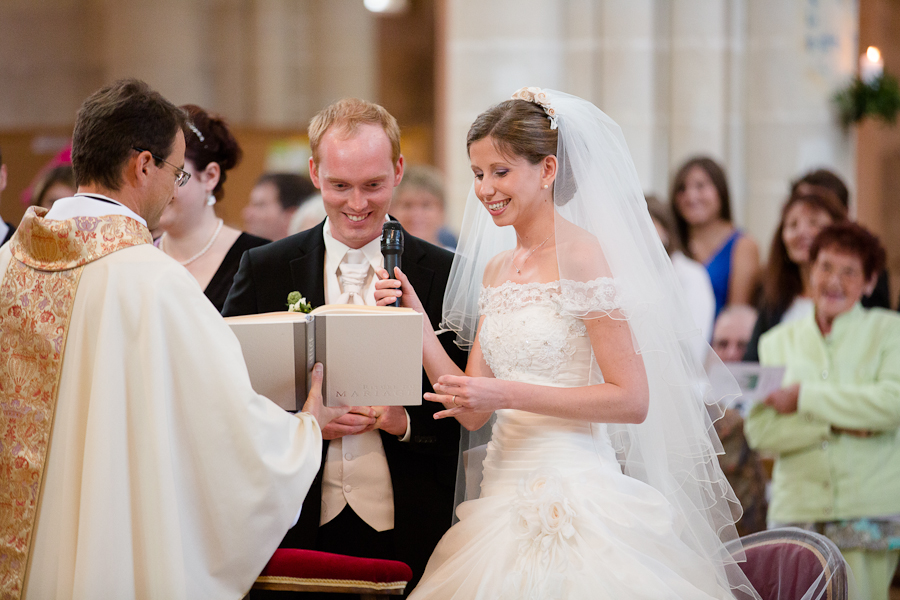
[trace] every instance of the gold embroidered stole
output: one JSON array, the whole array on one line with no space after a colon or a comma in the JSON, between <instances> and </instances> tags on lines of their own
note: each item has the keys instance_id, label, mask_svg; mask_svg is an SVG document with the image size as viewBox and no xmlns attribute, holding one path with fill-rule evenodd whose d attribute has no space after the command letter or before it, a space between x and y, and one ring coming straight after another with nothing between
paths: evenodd
<instances>
[{"instance_id":1,"label":"gold embroidered stole","mask_svg":"<svg viewBox=\"0 0 900 600\"><path fill-rule=\"evenodd\" d=\"M42 219L47 210L30 208L9 244L12 256L0 289L0 599L19 599L23 591L33 532L39 507L43 473L47 458L68 329L79 279L85 265L115 251L132 246L152 242L149 231L139 222L125 216L84 217L58 221Z\"/></svg>"}]
</instances>

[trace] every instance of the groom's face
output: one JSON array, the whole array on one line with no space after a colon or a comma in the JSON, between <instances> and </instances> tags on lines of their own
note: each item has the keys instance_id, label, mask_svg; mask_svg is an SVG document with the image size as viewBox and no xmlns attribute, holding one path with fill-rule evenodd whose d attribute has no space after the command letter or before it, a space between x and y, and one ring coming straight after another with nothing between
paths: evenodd
<instances>
[{"instance_id":1,"label":"groom's face","mask_svg":"<svg viewBox=\"0 0 900 600\"><path fill-rule=\"evenodd\" d=\"M351 135L330 127L323 136L319 146L319 162L310 161L310 174L313 183L321 192L333 237L351 248L360 248L381 235L382 227L389 208L394 188L399 184L403 174L403 157L393 164L390 140L380 125L366 124L361 126Z\"/></svg>"}]
</instances>

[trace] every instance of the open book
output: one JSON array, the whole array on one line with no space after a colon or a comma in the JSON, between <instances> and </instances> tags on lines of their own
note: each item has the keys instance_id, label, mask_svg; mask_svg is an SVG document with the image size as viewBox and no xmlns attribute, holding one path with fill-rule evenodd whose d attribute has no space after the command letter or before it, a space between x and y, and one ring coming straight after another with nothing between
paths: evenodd
<instances>
[{"instance_id":1,"label":"open book","mask_svg":"<svg viewBox=\"0 0 900 600\"><path fill-rule=\"evenodd\" d=\"M240 343L254 389L287 410L296 411L303 407L309 388L309 373L316 361L324 364L323 395L327 406L359 406L420 405L422 401L422 346L423 316L412 309L356 305L324 305L309 313L277 312L225 318Z\"/></svg>"}]
</instances>

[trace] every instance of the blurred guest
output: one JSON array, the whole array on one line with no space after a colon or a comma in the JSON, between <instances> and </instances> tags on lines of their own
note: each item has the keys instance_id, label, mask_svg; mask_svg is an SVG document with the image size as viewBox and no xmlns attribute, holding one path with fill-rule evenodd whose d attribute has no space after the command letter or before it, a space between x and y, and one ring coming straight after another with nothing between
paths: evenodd
<instances>
[{"instance_id":1,"label":"blurred guest","mask_svg":"<svg viewBox=\"0 0 900 600\"><path fill-rule=\"evenodd\" d=\"M791 183L791 194L812 192L823 188L831 191L836 197L845 209L849 211L849 203L850 197L849 190L843 180L834 172L824 168L820 168L807 173Z\"/></svg>"},{"instance_id":2,"label":"blurred guest","mask_svg":"<svg viewBox=\"0 0 900 600\"><path fill-rule=\"evenodd\" d=\"M756 242L733 225L726 177L722 167L708 157L697 157L689 160L680 168L674 178L670 197L674 210L680 243L686 255L704 264L710 276L716 299L716 316L728 304L753 304L760 268L759 252Z\"/></svg>"},{"instance_id":3,"label":"blurred guest","mask_svg":"<svg viewBox=\"0 0 900 600\"><path fill-rule=\"evenodd\" d=\"M0 219L0 246L6 243L12 236L15 231L15 227L10 223L8 223L1 218ZM6 166L2 161L2 153L0 153L0 196L7 185L7 170Z\"/></svg>"},{"instance_id":4,"label":"blurred guest","mask_svg":"<svg viewBox=\"0 0 900 600\"><path fill-rule=\"evenodd\" d=\"M455 251L458 241L451 229L445 225L439 230L438 235L439 245L449 250Z\"/></svg>"},{"instance_id":5,"label":"blurred guest","mask_svg":"<svg viewBox=\"0 0 900 600\"><path fill-rule=\"evenodd\" d=\"M782 207L780 222L772 239L764 280L763 294L760 304L760 313L744 357L748 361L758 362L758 343L761 335L779 323L787 322L804 317L813 311L809 275L811 267L809 251L813 241L820 231L831 224L847 221L846 210L836 194L828 188L817 186L798 186Z\"/></svg>"},{"instance_id":6,"label":"blurred guest","mask_svg":"<svg viewBox=\"0 0 900 600\"><path fill-rule=\"evenodd\" d=\"M708 272L700 263L688 257L682 252L671 210L653 196L646 196L648 210L683 290L695 323L700 329L702 339L695 346L695 353L701 362L705 360L708 349L707 345L711 337L715 311L715 298Z\"/></svg>"},{"instance_id":7,"label":"blurred guest","mask_svg":"<svg viewBox=\"0 0 900 600\"><path fill-rule=\"evenodd\" d=\"M305 231L317 225L325 219L327 215L321 194L315 194L307 198L294 213L291 218L288 230L289 235Z\"/></svg>"},{"instance_id":8,"label":"blurred guest","mask_svg":"<svg viewBox=\"0 0 900 600\"><path fill-rule=\"evenodd\" d=\"M722 418L715 422L715 429L723 445L724 453L719 456L719 463L740 502L743 509L742 517L736 524L740 536L764 530L766 525L766 475L759 455L750 448L743 431L744 421L740 408L728 408ZM722 362L736 362L742 359L756 319L756 310L746 305L734 305L725 308L717 318L713 332L712 348Z\"/></svg>"},{"instance_id":9,"label":"blurred guest","mask_svg":"<svg viewBox=\"0 0 900 600\"><path fill-rule=\"evenodd\" d=\"M807 173L792 183L792 194L799 191L804 192L817 189L827 189L835 194L849 214L850 197L849 190L843 180L834 172L824 168L820 168ZM874 289L871 293L864 296L862 300L862 305L867 308L874 307L890 308L890 295L887 269L883 269L878 275L878 280Z\"/></svg>"},{"instance_id":10,"label":"blurred guest","mask_svg":"<svg viewBox=\"0 0 900 600\"><path fill-rule=\"evenodd\" d=\"M223 220L215 215L214 205L225 196L223 187L228 171L238 164L242 155L241 148L221 117L214 115L195 105L184 105L190 121L186 144L184 169L191 177L184 186L177 188L174 200L167 207L160 220L160 227L164 232L157 242L160 249L186 267L197 281L217 310L221 311L244 251L265 244L268 240L225 226Z\"/></svg>"},{"instance_id":11,"label":"blurred guest","mask_svg":"<svg viewBox=\"0 0 900 600\"><path fill-rule=\"evenodd\" d=\"M74 173L71 163L49 169L34 186L31 199L32 205L38 206L49 209L58 199L74 196L76 189Z\"/></svg>"},{"instance_id":12,"label":"blurred guest","mask_svg":"<svg viewBox=\"0 0 900 600\"><path fill-rule=\"evenodd\" d=\"M439 246L447 246L441 238L441 232L445 222L445 199L441 172L434 167L423 165L411 165L406 168L403 179L397 188L390 207L390 212L403 226L408 233Z\"/></svg>"},{"instance_id":13,"label":"blurred guest","mask_svg":"<svg viewBox=\"0 0 900 600\"><path fill-rule=\"evenodd\" d=\"M745 305L735 305L725 308L715 322L712 339L712 348L720 359L724 362L737 362L743 359L754 325L757 320L757 311L752 307Z\"/></svg>"},{"instance_id":14,"label":"blurred guest","mask_svg":"<svg viewBox=\"0 0 900 600\"><path fill-rule=\"evenodd\" d=\"M265 173L257 181L251 192L249 202L243 210L242 215L247 232L274 241L287 237L289 224L294 213L307 198L317 192L310 179L294 173Z\"/></svg>"},{"instance_id":15,"label":"blurred guest","mask_svg":"<svg viewBox=\"0 0 900 600\"><path fill-rule=\"evenodd\" d=\"M856 223L842 222L823 229L810 247L810 287L815 311L801 319L779 325L760 338L760 360L765 365L785 365L784 386L751 410L745 429L752 447L776 454L768 519L769 527L798 526L825 534L837 544L852 570L862 599L887 600L890 582L900 558L900 389L900 315L880 308L864 309L859 301L875 284L877 274L885 265L885 252L877 238Z\"/></svg>"},{"instance_id":16,"label":"blurred guest","mask_svg":"<svg viewBox=\"0 0 900 600\"><path fill-rule=\"evenodd\" d=\"M35 199L39 192L47 189L47 181L51 185L56 182L61 182L73 192L67 195L72 196L77 188L74 182L74 172L62 168L56 175L50 175L50 171L54 171L59 167L71 167L72 163L71 156L71 142L70 142L55 155L36 173L31 182L22 192L20 197L21 203L31 206L41 206ZM64 196L59 196L52 201L54 202ZM49 208L49 204L44 207Z\"/></svg>"}]
</instances>

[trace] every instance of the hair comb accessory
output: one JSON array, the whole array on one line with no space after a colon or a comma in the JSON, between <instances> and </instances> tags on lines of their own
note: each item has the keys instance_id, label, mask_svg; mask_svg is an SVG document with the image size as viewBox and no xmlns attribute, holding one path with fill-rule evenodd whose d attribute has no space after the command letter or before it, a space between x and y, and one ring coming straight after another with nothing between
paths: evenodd
<instances>
[{"instance_id":1,"label":"hair comb accessory","mask_svg":"<svg viewBox=\"0 0 900 600\"><path fill-rule=\"evenodd\" d=\"M523 87L518 90L512 95L511 99L519 99L534 103L540 106L545 112L551 122L551 129L557 129L557 118L555 110L551 105L550 101L546 94L539 87Z\"/></svg>"},{"instance_id":2,"label":"hair comb accessory","mask_svg":"<svg viewBox=\"0 0 900 600\"><path fill-rule=\"evenodd\" d=\"M191 130L197 137L201 143L205 142L205 138L198 128L192 123L188 121L188 126Z\"/></svg>"}]
</instances>

